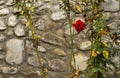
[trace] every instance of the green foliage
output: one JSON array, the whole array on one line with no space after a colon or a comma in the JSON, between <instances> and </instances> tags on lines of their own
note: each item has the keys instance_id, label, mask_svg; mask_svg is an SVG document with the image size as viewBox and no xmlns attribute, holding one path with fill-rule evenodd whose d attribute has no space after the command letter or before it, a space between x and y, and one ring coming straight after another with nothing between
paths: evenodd
<instances>
[{"instance_id":1,"label":"green foliage","mask_svg":"<svg viewBox=\"0 0 120 78\"><path fill-rule=\"evenodd\" d=\"M117 42L114 41L118 38L116 33L112 34L108 34L109 30L106 26L105 23L105 21L103 15L102 16L103 11L101 7L101 5L104 1L105 0L76 0L73 3L72 0L62 0L63 5L62 3L60 6L61 8L65 10L67 18L70 28L70 34L71 42L70 47L71 45L71 51L70 62L72 62L72 58L74 62L74 67L70 66L71 68L71 76L68 78L77 78L80 73L81 72L83 73L83 71L81 71L76 70L76 67L74 53L74 46L73 42L74 38L73 32L71 28L72 28L73 22L73 20L75 19L71 18L70 13L73 12L75 17L77 12L84 14L83 13L86 15L82 15L85 17L86 20L86 16L89 10L91 13L91 15L87 16L87 23L89 27L88 27L91 32L88 36L92 44L91 49L90 58L88 60L88 66L86 70L84 71L86 76L86 78L107 78L106 75L109 70L112 70L110 66L116 67L114 63L111 61L114 56L116 55L117 51L114 47L113 44ZM38 58L39 63L41 64L41 62L39 54L37 50L38 43L40 43L40 36L36 35L36 30L33 26L32 20L32 16L34 12L35 7L34 6L34 2L38 1L36 0L14 0L15 7L19 7L17 8L21 11L17 14L20 15L25 16L27 20L26 25L30 30L32 34L31 39L36 50L36 51ZM110 35L112 39L113 37L113 43L109 42L104 42L102 39L102 38L107 35L107 36ZM43 73L44 78L48 78L46 76L46 72L44 72L44 68L45 67L41 66L42 70L42 75ZM80 1L81 1L82 5L83 5L85 10L82 9L80 4ZM71 63L69 64L71 65ZM90 6L92 7L89 7Z\"/></svg>"}]
</instances>

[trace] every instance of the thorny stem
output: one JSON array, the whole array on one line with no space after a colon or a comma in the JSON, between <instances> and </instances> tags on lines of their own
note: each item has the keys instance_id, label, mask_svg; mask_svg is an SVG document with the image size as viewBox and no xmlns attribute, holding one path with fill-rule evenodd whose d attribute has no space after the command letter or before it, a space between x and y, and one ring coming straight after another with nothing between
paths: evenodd
<instances>
[{"instance_id":1,"label":"thorny stem","mask_svg":"<svg viewBox=\"0 0 120 78\"><path fill-rule=\"evenodd\" d=\"M67 18L69 23L70 32L71 44L70 43L71 47L71 51L70 62L70 66L71 66L70 69L70 70L71 75L74 70L76 71L76 65L74 53L74 41L73 43L74 37L74 33L73 35L74 32L72 30L72 22L70 16L70 9L69 5L64 5L67 6L68 10L65 10L67 14ZM71 67L72 59L73 61L73 67L72 69L72 65ZM69 3L69 0L68 1L67 3Z\"/></svg>"},{"instance_id":2,"label":"thorny stem","mask_svg":"<svg viewBox=\"0 0 120 78\"><path fill-rule=\"evenodd\" d=\"M39 54L39 52L37 48L37 41L35 39L35 33L34 27L32 26L32 22L31 18L32 20L31 16L28 16L28 18L30 21L30 27L29 27L31 31L32 32L34 32L34 33L32 33L32 37L33 39L33 43L35 46L36 53L37 55L38 61L42 70L43 77L46 78L47 78L46 73L44 70L44 68L42 64L41 58Z\"/></svg>"}]
</instances>

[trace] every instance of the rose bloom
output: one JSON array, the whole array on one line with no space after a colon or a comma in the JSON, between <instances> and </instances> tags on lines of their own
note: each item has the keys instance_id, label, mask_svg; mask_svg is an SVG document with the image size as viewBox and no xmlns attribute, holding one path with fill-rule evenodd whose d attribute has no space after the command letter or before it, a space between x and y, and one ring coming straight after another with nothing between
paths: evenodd
<instances>
[{"instance_id":1,"label":"rose bloom","mask_svg":"<svg viewBox=\"0 0 120 78\"><path fill-rule=\"evenodd\" d=\"M73 25L74 27L78 33L84 29L85 27L85 23L83 21L79 20L77 20Z\"/></svg>"}]
</instances>

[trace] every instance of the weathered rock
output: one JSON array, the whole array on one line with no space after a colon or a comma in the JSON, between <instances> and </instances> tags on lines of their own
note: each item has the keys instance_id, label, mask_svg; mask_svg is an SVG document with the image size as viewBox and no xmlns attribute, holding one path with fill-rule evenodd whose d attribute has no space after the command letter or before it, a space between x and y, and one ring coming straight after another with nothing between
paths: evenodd
<instances>
[{"instance_id":1,"label":"weathered rock","mask_svg":"<svg viewBox=\"0 0 120 78\"><path fill-rule=\"evenodd\" d=\"M21 11L20 7L19 9L16 7L11 7L10 9L13 13L17 13Z\"/></svg>"},{"instance_id":2,"label":"weathered rock","mask_svg":"<svg viewBox=\"0 0 120 78\"><path fill-rule=\"evenodd\" d=\"M4 4L6 2L2 0L1 2L0 0L0 5Z\"/></svg>"},{"instance_id":3,"label":"weathered rock","mask_svg":"<svg viewBox=\"0 0 120 78\"><path fill-rule=\"evenodd\" d=\"M65 34L68 35L70 35L70 29L69 27L66 31L65 29ZM76 29L72 27L71 30L75 32L71 32L74 34L77 34L76 30L74 30Z\"/></svg>"},{"instance_id":4,"label":"weathered rock","mask_svg":"<svg viewBox=\"0 0 120 78\"><path fill-rule=\"evenodd\" d=\"M14 64L18 64L22 63L23 57L24 44L23 40L17 39L11 39L7 41L6 46L7 48L6 61L7 62L12 65Z\"/></svg>"},{"instance_id":5,"label":"weathered rock","mask_svg":"<svg viewBox=\"0 0 120 78\"><path fill-rule=\"evenodd\" d=\"M0 75L0 78L4 78L4 76L2 75Z\"/></svg>"},{"instance_id":6,"label":"weathered rock","mask_svg":"<svg viewBox=\"0 0 120 78\"><path fill-rule=\"evenodd\" d=\"M117 25L118 26L116 22L113 22L107 25L109 28L109 29L113 30L111 29L117 29Z\"/></svg>"},{"instance_id":7,"label":"weathered rock","mask_svg":"<svg viewBox=\"0 0 120 78\"><path fill-rule=\"evenodd\" d=\"M13 35L15 33L11 30L8 30L6 34L9 36Z\"/></svg>"},{"instance_id":8,"label":"weathered rock","mask_svg":"<svg viewBox=\"0 0 120 78\"><path fill-rule=\"evenodd\" d=\"M60 6L59 5L55 5L51 8L52 12L55 12L60 10Z\"/></svg>"},{"instance_id":9,"label":"weathered rock","mask_svg":"<svg viewBox=\"0 0 120 78\"><path fill-rule=\"evenodd\" d=\"M25 64L22 68L21 66L20 72L24 75L31 75L35 74L35 71L33 67L28 65L29 64Z\"/></svg>"},{"instance_id":10,"label":"weathered rock","mask_svg":"<svg viewBox=\"0 0 120 78\"><path fill-rule=\"evenodd\" d=\"M13 5L13 0L8 0L6 4L7 5Z\"/></svg>"},{"instance_id":11,"label":"weathered rock","mask_svg":"<svg viewBox=\"0 0 120 78\"><path fill-rule=\"evenodd\" d=\"M24 16L20 16L19 19L22 24L26 24L27 20Z\"/></svg>"},{"instance_id":12,"label":"weathered rock","mask_svg":"<svg viewBox=\"0 0 120 78\"><path fill-rule=\"evenodd\" d=\"M53 72L49 71L48 74L49 75L48 78L66 78L66 76L64 74L68 75L66 73L62 74L57 72Z\"/></svg>"},{"instance_id":13,"label":"weathered rock","mask_svg":"<svg viewBox=\"0 0 120 78\"><path fill-rule=\"evenodd\" d=\"M38 49L37 47L38 51L42 52L46 52L46 49L42 46L38 46Z\"/></svg>"},{"instance_id":14,"label":"weathered rock","mask_svg":"<svg viewBox=\"0 0 120 78\"><path fill-rule=\"evenodd\" d=\"M43 34L43 35L41 39L41 40L50 44L61 46L63 45L64 41L64 39L63 38L56 35L52 33L47 33Z\"/></svg>"},{"instance_id":15,"label":"weathered rock","mask_svg":"<svg viewBox=\"0 0 120 78\"><path fill-rule=\"evenodd\" d=\"M66 66L65 62L59 59L54 59L49 61L48 60L48 64L51 69L51 70L58 71L65 71L67 67Z\"/></svg>"},{"instance_id":16,"label":"weathered rock","mask_svg":"<svg viewBox=\"0 0 120 78\"><path fill-rule=\"evenodd\" d=\"M35 26L40 30L44 30L45 28L45 24L43 20L39 19L36 23Z\"/></svg>"},{"instance_id":17,"label":"weathered rock","mask_svg":"<svg viewBox=\"0 0 120 78\"><path fill-rule=\"evenodd\" d=\"M35 67L39 67L40 65L40 63L39 63L37 55L32 55L30 56L29 56L27 61L28 61L29 64ZM45 60L41 58L40 61L41 59L41 63L42 65L45 64Z\"/></svg>"},{"instance_id":18,"label":"weathered rock","mask_svg":"<svg viewBox=\"0 0 120 78\"><path fill-rule=\"evenodd\" d=\"M103 9L106 11L118 11L120 9L119 6L119 1L115 0L105 0L105 3L103 3Z\"/></svg>"},{"instance_id":19,"label":"weathered rock","mask_svg":"<svg viewBox=\"0 0 120 78\"><path fill-rule=\"evenodd\" d=\"M51 0L43 0L46 2L51 2Z\"/></svg>"},{"instance_id":20,"label":"weathered rock","mask_svg":"<svg viewBox=\"0 0 120 78\"><path fill-rule=\"evenodd\" d=\"M0 69L2 72L2 73L7 74L13 74L17 73L18 69L18 68L13 67L9 67L1 66Z\"/></svg>"},{"instance_id":21,"label":"weathered rock","mask_svg":"<svg viewBox=\"0 0 120 78\"><path fill-rule=\"evenodd\" d=\"M35 8L36 7L39 7L43 4L42 1L38 0L38 1L34 3Z\"/></svg>"},{"instance_id":22,"label":"weathered rock","mask_svg":"<svg viewBox=\"0 0 120 78\"><path fill-rule=\"evenodd\" d=\"M0 10L0 15L6 15L10 13L8 8L4 8Z\"/></svg>"},{"instance_id":23,"label":"weathered rock","mask_svg":"<svg viewBox=\"0 0 120 78\"><path fill-rule=\"evenodd\" d=\"M1 43L0 44L0 51L3 51L5 48L5 44Z\"/></svg>"},{"instance_id":24,"label":"weathered rock","mask_svg":"<svg viewBox=\"0 0 120 78\"><path fill-rule=\"evenodd\" d=\"M6 41L5 40L5 36L2 34L0 34L0 42Z\"/></svg>"},{"instance_id":25,"label":"weathered rock","mask_svg":"<svg viewBox=\"0 0 120 78\"><path fill-rule=\"evenodd\" d=\"M91 46L91 41L83 41L85 42L77 43L77 47L81 50L90 50Z\"/></svg>"},{"instance_id":26,"label":"weathered rock","mask_svg":"<svg viewBox=\"0 0 120 78\"><path fill-rule=\"evenodd\" d=\"M66 38L66 45L67 47L71 47L71 38L67 36L66 36L65 40ZM73 40L73 44L75 44L75 40Z\"/></svg>"},{"instance_id":27,"label":"weathered rock","mask_svg":"<svg viewBox=\"0 0 120 78\"><path fill-rule=\"evenodd\" d=\"M115 64L118 68L119 67L120 61L120 57L119 56L115 56L112 60Z\"/></svg>"},{"instance_id":28,"label":"weathered rock","mask_svg":"<svg viewBox=\"0 0 120 78\"><path fill-rule=\"evenodd\" d=\"M57 21L62 20L66 18L65 13L64 11L60 11L52 13L51 18L53 21Z\"/></svg>"},{"instance_id":29,"label":"weathered rock","mask_svg":"<svg viewBox=\"0 0 120 78\"><path fill-rule=\"evenodd\" d=\"M42 5L44 6L39 7L39 9L35 10L36 13L40 15L46 15L46 12L48 15L51 11L50 7L51 9L51 5L49 4L46 5Z\"/></svg>"},{"instance_id":30,"label":"weathered rock","mask_svg":"<svg viewBox=\"0 0 120 78\"><path fill-rule=\"evenodd\" d=\"M65 54L64 50L60 49L61 48L57 48L53 50L53 53L60 56L66 56L66 52Z\"/></svg>"},{"instance_id":31,"label":"weathered rock","mask_svg":"<svg viewBox=\"0 0 120 78\"><path fill-rule=\"evenodd\" d=\"M3 71L1 72L6 74L9 73L9 68L7 67L1 67L0 69Z\"/></svg>"},{"instance_id":32,"label":"weathered rock","mask_svg":"<svg viewBox=\"0 0 120 78\"><path fill-rule=\"evenodd\" d=\"M5 30L6 28L6 26L3 20L0 20L0 30Z\"/></svg>"},{"instance_id":33,"label":"weathered rock","mask_svg":"<svg viewBox=\"0 0 120 78\"><path fill-rule=\"evenodd\" d=\"M17 19L15 15L11 15L8 19L8 26L14 27L17 23Z\"/></svg>"},{"instance_id":34,"label":"weathered rock","mask_svg":"<svg viewBox=\"0 0 120 78\"><path fill-rule=\"evenodd\" d=\"M53 21L49 19L47 19L43 22L45 22L45 29L48 30L55 27L55 23L53 23Z\"/></svg>"},{"instance_id":35,"label":"weathered rock","mask_svg":"<svg viewBox=\"0 0 120 78\"><path fill-rule=\"evenodd\" d=\"M87 62L88 58L85 54L81 53L77 53L79 54L75 54L75 61L77 70L81 70L81 71L86 69L87 65ZM74 63L72 59L72 64L71 62L72 66L74 66Z\"/></svg>"},{"instance_id":36,"label":"weathered rock","mask_svg":"<svg viewBox=\"0 0 120 78\"><path fill-rule=\"evenodd\" d=\"M112 16L111 17L111 13L107 12L105 12L104 14L103 12L103 17L106 17L103 19L107 20L110 20Z\"/></svg>"},{"instance_id":37,"label":"weathered rock","mask_svg":"<svg viewBox=\"0 0 120 78\"><path fill-rule=\"evenodd\" d=\"M5 58L5 55L1 54L0 55L0 60Z\"/></svg>"},{"instance_id":38,"label":"weathered rock","mask_svg":"<svg viewBox=\"0 0 120 78\"><path fill-rule=\"evenodd\" d=\"M58 29L56 33L58 36L64 36L64 31L62 29Z\"/></svg>"},{"instance_id":39,"label":"weathered rock","mask_svg":"<svg viewBox=\"0 0 120 78\"><path fill-rule=\"evenodd\" d=\"M16 36L25 36L25 34L24 27L21 25L17 25L14 31Z\"/></svg>"}]
</instances>

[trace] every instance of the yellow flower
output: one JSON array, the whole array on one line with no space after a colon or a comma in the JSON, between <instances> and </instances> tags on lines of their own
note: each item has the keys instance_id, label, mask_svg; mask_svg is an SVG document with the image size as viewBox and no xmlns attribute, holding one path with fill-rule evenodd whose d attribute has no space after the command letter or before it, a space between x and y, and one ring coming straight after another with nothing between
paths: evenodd
<instances>
[{"instance_id":1,"label":"yellow flower","mask_svg":"<svg viewBox=\"0 0 120 78\"><path fill-rule=\"evenodd\" d=\"M96 57L97 55L97 54L94 49L91 53L92 58L93 57Z\"/></svg>"},{"instance_id":2,"label":"yellow flower","mask_svg":"<svg viewBox=\"0 0 120 78\"><path fill-rule=\"evenodd\" d=\"M38 34L37 39L40 40L41 36L39 35Z\"/></svg>"},{"instance_id":3,"label":"yellow flower","mask_svg":"<svg viewBox=\"0 0 120 78\"><path fill-rule=\"evenodd\" d=\"M105 42L103 42L103 45L106 47L108 47L108 44Z\"/></svg>"},{"instance_id":4,"label":"yellow flower","mask_svg":"<svg viewBox=\"0 0 120 78\"><path fill-rule=\"evenodd\" d=\"M108 59L109 55L109 52L107 51L103 51L103 55L105 59Z\"/></svg>"},{"instance_id":5,"label":"yellow flower","mask_svg":"<svg viewBox=\"0 0 120 78\"><path fill-rule=\"evenodd\" d=\"M100 52L98 51L95 52L99 55L100 55Z\"/></svg>"},{"instance_id":6,"label":"yellow flower","mask_svg":"<svg viewBox=\"0 0 120 78\"><path fill-rule=\"evenodd\" d=\"M33 29L32 34L35 34L35 31Z\"/></svg>"},{"instance_id":7,"label":"yellow flower","mask_svg":"<svg viewBox=\"0 0 120 78\"><path fill-rule=\"evenodd\" d=\"M76 9L80 12L82 12L82 10L80 6L76 5Z\"/></svg>"},{"instance_id":8,"label":"yellow flower","mask_svg":"<svg viewBox=\"0 0 120 78\"><path fill-rule=\"evenodd\" d=\"M22 16L24 14L24 10L23 9L20 13Z\"/></svg>"},{"instance_id":9,"label":"yellow flower","mask_svg":"<svg viewBox=\"0 0 120 78\"><path fill-rule=\"evenodd\" d=\"M106 35L107 33L102 27L100 30L100 33Z\"/></svg>"}]
</instances>

